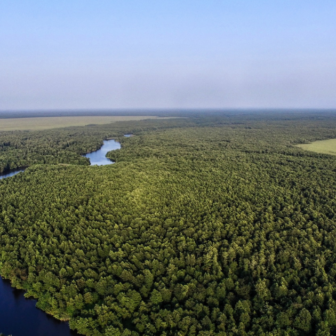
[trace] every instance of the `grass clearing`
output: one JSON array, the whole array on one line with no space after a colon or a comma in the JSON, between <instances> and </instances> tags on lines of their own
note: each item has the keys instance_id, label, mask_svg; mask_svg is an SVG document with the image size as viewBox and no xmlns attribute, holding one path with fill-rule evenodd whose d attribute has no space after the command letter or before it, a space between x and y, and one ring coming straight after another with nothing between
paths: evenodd
<instances>
[{"instance_id":1,"label":"grass clearing","mask_svg":"<svg viewBox=\"0 0 336 336\"><path fill-rule=\"evenodd\" d=\"M22 118L18 118L0 119L0 131L28 130L39 130L57 128L67 127L72 126L83 126L93 124L105 124L112 123L120 121L133 121L149 119L167 119L162 117L152 116L70 116L68 117L42 117Z\"/></svg>"},{"instance_id":2,"label":"grass clearing","mask_svg":"<svg viewBox=\"0 0 336 336\"><path fill-rule=\"evenodd\" d=\"M309 144L301 144L296 146L299 147L305 150L306 150L318 153L328 154L332 155L336 155L336 139L330 139L328 140L316 141Z\"/></svg>"}]
</instances>

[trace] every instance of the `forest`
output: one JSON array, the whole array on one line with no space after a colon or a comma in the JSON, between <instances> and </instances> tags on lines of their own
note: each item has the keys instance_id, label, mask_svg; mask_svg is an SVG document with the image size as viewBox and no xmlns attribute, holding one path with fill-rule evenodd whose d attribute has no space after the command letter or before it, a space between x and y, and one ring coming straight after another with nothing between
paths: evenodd
<instances>
[{"instance_id":1,"label":"forest","mask_svg":"<svg viewBox=\"0 0 336 336\"><path fill-rule=\"evenodd\" d=\"M336 156L305 151L295 145L313 141L336 138L336 113L267 113L266 114L198 113L184 119L151 120L40 131L0 132L0 168L2 172L21 167L28 167L25 172L0 181L0 274L16 287L26 291L25 297L37 298L37 307L61 320L68 320L71 328L84 335L96 336L183 335L266 335L271 336L336 335ZM101 167L93 166L82 155L99 148L103 140L110 138L120 140L122 148L107 154L116 164ZM127 133L133 133L131 138L122 137Z\"/></svg>"}]
</instances>

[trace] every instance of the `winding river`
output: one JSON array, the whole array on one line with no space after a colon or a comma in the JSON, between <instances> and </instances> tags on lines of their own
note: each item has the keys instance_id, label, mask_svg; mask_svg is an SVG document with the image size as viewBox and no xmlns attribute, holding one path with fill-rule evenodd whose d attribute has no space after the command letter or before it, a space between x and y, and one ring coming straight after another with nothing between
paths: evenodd
<instances>
[{"instance_id":1,"label":"winding river","mask_svg":"<svg viewBox=\"0 0 336 336\"><path fill-rule=\"evenodd\" d=\"M114 140L104 140L103 145L100 149L94 152L85 155L85 157L89 158L91 165L108 165L114 163L114 162L107 158L106 159L106 154L110 151L118 149L122 148L121 147L120 143Z\"/></svg>"},{"instance_id":2,"label":"winding river","mask_svg":"<svg viewBox=\"0 0 336 336\"><path fill-rule=\"evenodd\" d=\"M35 307L36 300L23 298L24 291L12 288L9 281L3 280L0 276L0 332L5 335L20 336L72 336L79 335L75 332L71 331L67 322L62 322L48 315ZM114 163L106 157L107 152L121 148L120 144L114 140L106 140L100 149L84 156L90 159L90 165L106 165ZM23 169L6 174L0 175L0 179L10 177L24 171Z\"/></svg>"}]
</instances>

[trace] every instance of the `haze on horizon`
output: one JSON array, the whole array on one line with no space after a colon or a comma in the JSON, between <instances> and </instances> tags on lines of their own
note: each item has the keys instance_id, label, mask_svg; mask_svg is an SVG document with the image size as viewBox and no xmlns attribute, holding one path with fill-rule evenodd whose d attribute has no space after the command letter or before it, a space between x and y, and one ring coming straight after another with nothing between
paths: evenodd
<instances>
[{"instance_id":1,"label":"haze on horizon","mask_svg":"<svg viewBox=\"0 0 336 336\"><path fill-rule=\"evenodd\" d=\"M336 108L336 1L291 0L264 0L246 1L242 0L166 1L143 0L115 1L62 0L55 2L36 0L13 1L2 0L0 6L0 110L37 109L95 109L196 108Z\"/></svg>"}]
</instances>

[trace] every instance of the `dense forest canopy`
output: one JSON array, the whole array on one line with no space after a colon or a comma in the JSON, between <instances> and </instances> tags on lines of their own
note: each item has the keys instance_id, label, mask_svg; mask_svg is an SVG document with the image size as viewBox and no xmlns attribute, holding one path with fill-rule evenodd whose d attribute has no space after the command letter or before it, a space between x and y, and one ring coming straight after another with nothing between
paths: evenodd
<instances>
[{"instance_id":1,"label":"dense forest canopy","mask_svg":"<svg viewBox=\"0 0 336 336\"><path fill-rule=\"evenodd\" d=\"M0 182L0 272L3 277L11 279L13 286L27 290L26 296L38 298L37 306L60 319L70 320L70 327L85 335L312 335L330 335L336 333L336 179L336 157L304 151L294 144L336 137L336 116L331 115L217 115L200 115L178 120L128 122L104 126L82 127L39 132L0 133L0 159L2 170L25 166L30 166L25 172ZM111 166L93 167L80 155L98 148L104 139L112 137L122 142L122 148L107 155L117 163ZM124 138L124 133L134 133L134 137Z\"/></svg>"}]
</instances>

